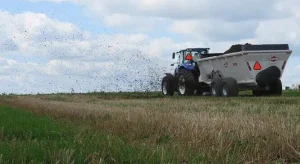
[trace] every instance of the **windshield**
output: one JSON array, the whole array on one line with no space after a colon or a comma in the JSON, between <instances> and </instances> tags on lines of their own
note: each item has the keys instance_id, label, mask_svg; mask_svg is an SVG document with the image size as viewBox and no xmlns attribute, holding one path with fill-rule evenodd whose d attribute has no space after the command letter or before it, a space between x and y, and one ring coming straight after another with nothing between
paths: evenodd
<instances>
[{"instance_id":1,"label":"windshield","mask_svg":"<svg viewBox=\"0 0 300 164\"><path fill-rule=\"evenodd\" d=\"M207 50L203 50L201 51L187 51L185 54L185 55L190 54L192 55L194 59L200 58L201 54L202 55L208 54L208 51Z\"/></svg>"}]
</instances>

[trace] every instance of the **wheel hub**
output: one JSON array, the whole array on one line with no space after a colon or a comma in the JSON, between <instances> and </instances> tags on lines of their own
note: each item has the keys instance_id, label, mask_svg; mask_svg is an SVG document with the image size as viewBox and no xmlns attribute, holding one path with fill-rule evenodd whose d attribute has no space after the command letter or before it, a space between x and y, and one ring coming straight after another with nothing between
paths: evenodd
<instances>
[{"instance_id":1,"label":"wheel hub","mask_svg":"<svg viewBox=\"0 0 300 164\"><path fill-rule=\"evenodd\" d=\"M164 80L162 90L164 95L167 95L167 82L165 81Z\"/></svg>"},{"instance_id":2,"label":"wheel hub","mask_svg":"<svg viewBox=\"0 0 300 164\"><path fill-rule=\"evenodd\" d=\"M186 90L185 84L185 80L183 75L182 74L179 78L179 83L178 87L179 85L179 90L180 94L185 94Z\"/></svg>"},{"instance_id":3,"label":"wheel hub","mask_svg":"<svg viewBox=\"0 0 300 164\"><path fill-rule=\"evenodd\" d=\"M222 90L223 94L223 96L227 97L228 96L227 87L228 86L224 85Z\"/></svg>"},{"instance_id":4,"label":"wheel hub","mask_svg":"<svg viewBox=\"0 0 300 164\"><path fill-rule=\"evenodd\" d=\"M212 94L215 95L217 94L215 86L212 86Z\"/></svg>"}]
</instances>

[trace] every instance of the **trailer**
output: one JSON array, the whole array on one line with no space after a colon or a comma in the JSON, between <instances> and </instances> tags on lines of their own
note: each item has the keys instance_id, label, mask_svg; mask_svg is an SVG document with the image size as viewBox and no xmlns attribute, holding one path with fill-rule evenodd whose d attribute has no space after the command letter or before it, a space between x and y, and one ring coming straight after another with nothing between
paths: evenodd
<instances>
[{"instance_id":1,"label":"trailer","mask_svg":"<svg viewBox=\"0 0 300 164\"><path fill-rule=\"evenodd\" d=\"M177 54L178 58L177 63L173 64L177 66L173 74L169 73L163 78L161 86L162 94L166 96L173 96L176 91L180 96L192 95L202 95L204 92L209 93L213 96L233 97L238 96L239 91L248 90L252 90L253 96L280 95L282 94L282 87L281 78L288 60L292 52L289 48L289 44L274 44L256 45L247 44L243 45L233 45L230 49L223 53L209 53L210 48L188 48L173 54L173 60Z\"/></svg>"}]
</instances>

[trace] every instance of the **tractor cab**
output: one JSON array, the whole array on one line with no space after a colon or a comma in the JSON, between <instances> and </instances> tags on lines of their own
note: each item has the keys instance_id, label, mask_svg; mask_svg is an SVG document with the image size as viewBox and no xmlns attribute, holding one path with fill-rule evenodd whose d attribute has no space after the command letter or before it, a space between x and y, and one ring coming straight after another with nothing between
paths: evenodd
<instances>
[{"instance_id":1,"label":"tractor cab","mask_svg":"<svg viewBox=\"0 0 300 164\"><path fill-rule=\"evenodd\" d=\"M195 61L203 56L207 55L209 52L209 48L187 48L189 49L182 50L176 53L173 53L173 58L174 60L177 53L178 57L178 61L177 63L179 66L183 64L188 62L190 63Z\"/></svg>"},{"instance_id":2,"label":"tractor cab","mask_svg":"<svg viewBox=\"0 0 300 164\"><path fill-rule=\"evenodd\" d=\"M208 54L209 52L209 48L187 48L189 49L182 50L176 53L173 53L173 59L175 59L176 54L178 55L177 66L175 73L176 73L180 70L179 69L185 68L184 69L191 71L195 69L197 59L199 59Z\"/></svg>"}]
</instances>

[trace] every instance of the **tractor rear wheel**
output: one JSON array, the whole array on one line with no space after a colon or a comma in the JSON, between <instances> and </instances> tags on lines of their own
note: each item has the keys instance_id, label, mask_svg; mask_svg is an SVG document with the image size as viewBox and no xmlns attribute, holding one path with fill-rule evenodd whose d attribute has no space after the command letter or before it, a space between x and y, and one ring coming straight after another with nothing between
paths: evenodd
<instances>
[{"instance_id":1,"label":"tractor rear wheel","mask_svg":"<svg viewBox=\"0 0 300 164\"><path fill-rule=\"evenodd\" d=\"M178 94L181 96L193 95L195 91L196 82L195 79L194 75L192 74L193 73L184 69L181 69L178 74Z\"/></svg>"},{"instance_id":2,"label":"tractor rear wheel","mask_svg":"<svg viewBox=\"0 0 300 164\"><path fill-rule=\"evenodd\" d=\"M173 96L174 94L174 81L173 77L169 76L165 76L162 81L161 87L162 93L165 96Z\"/></svg>"}]
</instances>

